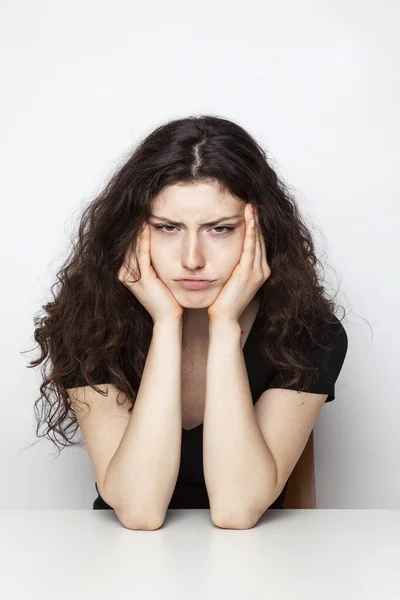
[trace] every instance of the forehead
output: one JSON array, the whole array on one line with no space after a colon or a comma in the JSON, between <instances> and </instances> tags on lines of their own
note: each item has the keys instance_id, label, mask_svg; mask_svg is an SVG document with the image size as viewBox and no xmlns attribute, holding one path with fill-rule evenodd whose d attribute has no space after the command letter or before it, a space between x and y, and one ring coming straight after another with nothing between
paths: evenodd
<instances>
[{"instance_id":1,"label":"forehead","mask_svg":"<svg viewBox=\"0 0 400 600\"><path fill-rule=\"evenodd\" d=\"M190 184L174 184L163 189L151 202L151 212L163 211L162 214L171 218L181 218L184 214L189 216L192 214L197 216L200 214L205 217L218 218L220 210L233 209L237 209L245 203L232 194L218 182L201 182Z\"/></svg>"}]
</instances>

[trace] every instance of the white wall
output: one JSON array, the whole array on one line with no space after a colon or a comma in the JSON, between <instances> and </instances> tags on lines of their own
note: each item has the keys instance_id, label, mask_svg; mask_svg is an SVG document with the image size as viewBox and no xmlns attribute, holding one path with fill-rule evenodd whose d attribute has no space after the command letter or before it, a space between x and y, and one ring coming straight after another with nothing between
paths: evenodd
<instances>
[{"instance_id":1,"label":"white wall","mask_svg":"<svg viewBox=\"0 0 400 600\"><path fill-rule=\"evenodd\" d=\"M316 241L326 266L327 284L347 310L348 354L336 387L336 401L324 406L315 427L317 502L318 508L400 508L399 388L396 376L399 360L399 245L394 233L399 233L399 104L399 3L394 0L263 1L144 2L75 0L52 2L41 0L3 2L1 6L1 148L2 182L1 214L2 332L1 357L2 373L0 457L0 508L91 508L95 496L94 473L85 448L66 448L58 459L53 445L45 440L29 448L35 440L34 400L39 396L40 372L25 367L36 355L33 337L33 315L51 298L50 290L82 208L135 143L161 122L190 114L213 114L233 119L250 131L266 149L281 175L291 185L315 229Z\"/></svg>"}]
</instances>

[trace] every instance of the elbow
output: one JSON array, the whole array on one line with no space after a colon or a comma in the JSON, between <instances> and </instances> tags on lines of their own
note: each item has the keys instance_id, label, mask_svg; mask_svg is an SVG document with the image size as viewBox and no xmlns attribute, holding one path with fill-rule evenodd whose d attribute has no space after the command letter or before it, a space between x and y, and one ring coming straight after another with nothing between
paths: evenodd
<instances>
[{"instance_id":1,"label":"elbow","mask_svg":"<svg viewBox=\"0 0 400 600\"><path fill-rule=\"evenodd\" d=\"M149 512L142 514L133 514L132 505L123 505L115 500L110 498L109 495L105 489L99 487L99 491L101 496L114 511L120 522L125 528L135 530L152 530L159 529L164 523L166 515L166 510L161 514L157 513L156 517Z\"/></svg>"},{"instance_id":2,"label":"elbow","mask_svg":"<svg viewBox=\"0 0 400 600\"><path fill-rule=\"evenodd\" d=\"M212 517L213 524L220 528L229 529L251 529L256 524L257 520L249 519L234 520L230 519L221 519Z\"/></svg>"},{"instance_id":3,"label":"elbow","mask_svg":"<svg viewBox=\"0 0 400 600\"><path fill-rule=\"evenodd\" d=\"M163 524L165 520L165 515L161 518L152 518L149 516L145 516L140 518L127 515L121 512L114 509L120 522L125 528L133 530L144 530L149 531L159 529Z\"/></svg>"},{"instance_id":4,"label":"elbow","mask_svg":"<svg viewBox=\"0 0 400 600\"><path fill-rule=\"evenodd\" d=\"M238 529L249 529L255 526L266 511L273 503L279 494L275 494L266 500L261 501L257 506L243 508L239 510L238 508L235 509L216 512L211 510L211 519L214 524L215 525L221 528Z\"/></svg>"},{"instance_id":5,"label":"elbow","mask_svg":"<svg viewBox=\"0 0 400 600\"><path fill-rule=\"evenodd\" d=\"M253 514L241 514L241 515L230 513L226 513L222 515L215 515L211 510L211 519L214 525L220 528L231 529L249 529L253 527L257 522L259 518L257 515L257 517Z\"/></svg>"}]
</instances>

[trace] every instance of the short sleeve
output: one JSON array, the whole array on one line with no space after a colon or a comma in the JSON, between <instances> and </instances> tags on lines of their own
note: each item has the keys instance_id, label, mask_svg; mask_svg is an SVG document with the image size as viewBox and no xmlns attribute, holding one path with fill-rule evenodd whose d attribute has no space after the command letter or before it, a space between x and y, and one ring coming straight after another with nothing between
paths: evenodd
<instances>
[{"instance_id":1,"label":"short sleeve","mask_svg":"<svg viewBox=\"0 0 400 600\"><path fill-rule=\"evenodd\" d=\"M315 344L305 347L306 356L312 367L317 369L318 378L313 382L307 385L303 391L322 394L329 394L325 402L329 402L335 399L335 384L340 373L347 353L348 345L348 339L346 331L341 322L334 316L335 323L325 323L316 337L321 346ZM283 388L285 383L289 382L294 377L294 371L275 371L273 377L269 383L267 389L274 388ZM286 389L298 390L299 385L288 385ZM300 382L306 381L304 372L300 378ZM307 371L306 373L307 377L311 371Z\"/></svg>"}]
</instances>

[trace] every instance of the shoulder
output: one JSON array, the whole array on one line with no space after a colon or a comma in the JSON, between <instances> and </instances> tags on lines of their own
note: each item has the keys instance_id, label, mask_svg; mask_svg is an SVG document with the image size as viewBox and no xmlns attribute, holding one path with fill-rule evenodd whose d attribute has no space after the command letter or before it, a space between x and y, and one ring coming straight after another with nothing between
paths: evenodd
<instances>
[{"instance_id":1,"label":"shoulder","mask_svg":"<svg viewBox=\"0 0 400 600\"><path fill-rule=\"evenodd\" d=\"M331 322L325 322L321 324L316 332L314 340L309 342L308 348L306 348L306 355L312 367L316 368L318 375L317 383L311 391L320 393L329 392L328 402L334 398L334 385L342 369L348 349L348 338L346 330L342 322L336 316L332 316Z\"/></svg>"},{"instance_id":2,"label":"shoulder","mask_svg":"<svg viewBox=\"0 0 400 600\"><path fill-rule=\"evenodd\" d=\"M348 347L348 340L347 333L342 323L336 316L331 316L330 323L326 321L313 328L312 335L308 334L304 336L301 344L303 353L315 373L316 379L307 383L305 391L321 394L328 394L327 403L335 398L335 385L344 363ZM267 387L286 387L290 389L298 389L298 386L289 383L294 374L292 369L278 370L274 369L273 375ZM299 380L305 383L306 373L302 372Z\"/></svg>"},{"instance_id":3,"label":"shoulder","mask_svg":"<svg viewBox=\"0 0 400 600\"><path fill-rule=\"evenodd\" d=\"M317 356L327 357L332 354L333 356L344 360L348 347L348 338L346 330L342 322L334 315L332 315L331 322L326 321L321 324L319 324L314 333L314 339L309 339L308 345L311 352L317 353Z\"/></svg>"},{"instance_id":4,"label":"shoulder","mask_svg":"<svg viewBox=\"0 0 400 600\"><path fill-rule=\"evenodd\" d=\"M312 347L321 346L325 346L338 349L347 350L348 344L348 338L346 330L342 322L334 315L332 315L329 323L328 321L320 322L315 326L313 332L314 340L310 340L310 344Z\"/></svg>"}]
</instances>

